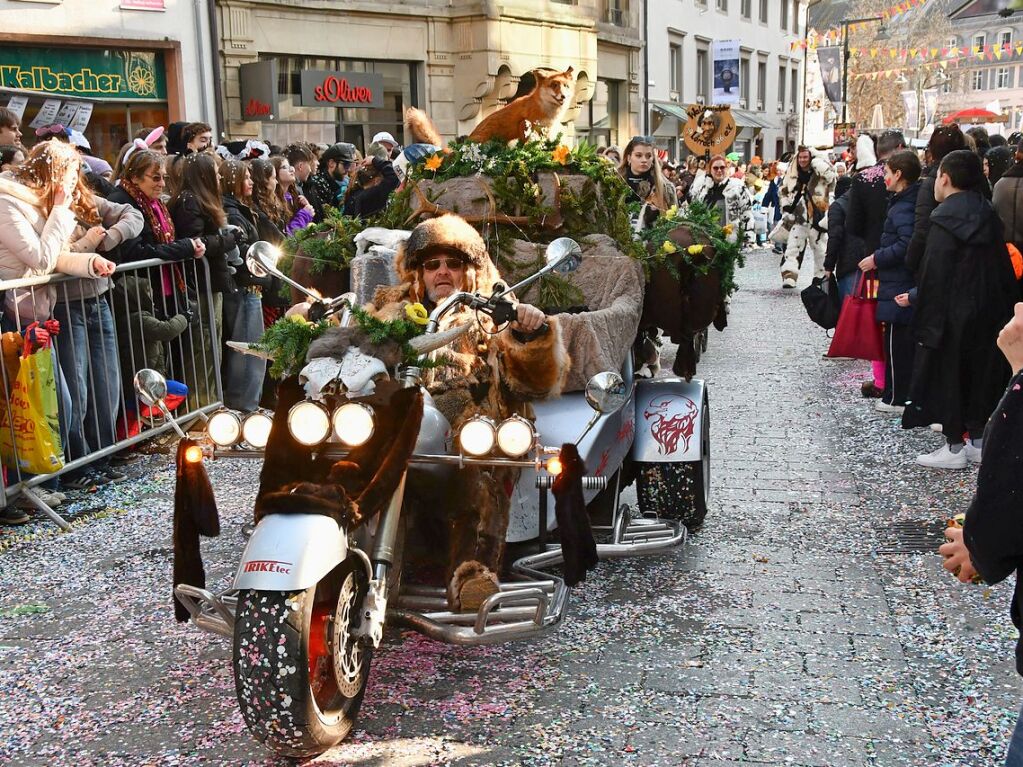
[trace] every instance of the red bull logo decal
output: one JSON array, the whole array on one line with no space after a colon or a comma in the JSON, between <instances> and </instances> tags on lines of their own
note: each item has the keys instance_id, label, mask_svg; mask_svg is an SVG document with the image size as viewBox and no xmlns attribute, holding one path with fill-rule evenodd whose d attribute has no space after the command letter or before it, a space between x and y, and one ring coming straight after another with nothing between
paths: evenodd
<instances>
[{"instance_id":1,"label":"red bull logo decal","mask_svg":"<svg viewBox=\"0 0 1023 767\"><path fill-rule=\"evenodd\" d=\"M265 572L279 574L289 574L294 563L271 560L252 560L245 563L242 571L246 573L257 572Z\"/></svg>"},{"instance_id":2,"label":"red bull logo decal","mask_svg":"<svg viewBox=\"0 0 1023 767\"><path fill-rule=\"evenodd\" d=\"M689 449L690 442L694 432L698 411L696 404L688 397L659 395L651 399L644 411L644 419L650 422L650 432L658 445L658 452L663 455L678 453L680 445L683 452Z\"/></svg>"}]
</instances>

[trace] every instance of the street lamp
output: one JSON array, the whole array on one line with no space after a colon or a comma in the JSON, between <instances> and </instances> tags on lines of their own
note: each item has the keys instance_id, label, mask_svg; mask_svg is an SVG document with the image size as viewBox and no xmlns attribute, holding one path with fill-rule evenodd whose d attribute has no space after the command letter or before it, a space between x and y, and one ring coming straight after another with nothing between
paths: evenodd
<instances>
[{"instance_id":1,"label":"street lamp","mask_svg":"<svg viewBox=\"0 0 1023 767\"><path fill-rule=\"evenodd\" d=\"M862 18L848 19L842 22L843 32L843 81L842 85L843 103L843 122L848 122L848 107L849 101L847 88L849 61L850 57L848 41L849 28L851 25L872 22L882 22L882 31L884 19L881 17L866 17Z\"/></svg>"}]
</instances>

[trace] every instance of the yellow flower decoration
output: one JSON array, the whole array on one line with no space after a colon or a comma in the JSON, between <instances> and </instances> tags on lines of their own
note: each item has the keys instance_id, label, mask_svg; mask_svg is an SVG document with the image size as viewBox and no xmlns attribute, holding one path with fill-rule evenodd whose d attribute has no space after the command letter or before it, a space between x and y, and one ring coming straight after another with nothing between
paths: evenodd
<instances>
[{"instance_id":1,"label":"yellow flower decoration","mask_svg":"<svg viewBox=\"0 0 1023 767\"><path fill-rule=\"evenodd\" d=\"M289 316L290 320L298 324L311 324L308 319L304 317L299 314L293 314Z\"/></svg>"},{"instance_id":2,"label":"yellow flower decoration","mask_svg":"<svg viewBox=\"0 0 1023 767\"><path fill-rule=\"evenodd\" d=\"M695 244L687 247L687 252L691 255L698 255L702 253L705 245L699 244Z\"/></svg>"},{"instance_id":3,"label":"yellow flower decoration","mask_svg":"<svg viewBox=\"0 0 1023 767\"><path fill-rule=\"evenodd\" d=\"M723 231L726 236L731 235L734 230L734 225L729 223L723 226Z\"/></svg>"},{"instance_id":4,"label":"yellow flower decoration","mask_svg":"<svg viewBox=\"0 0 1023 767\"><path fill-rule=\"evenodd\" d=\"M425 307L420 303L413 303L405 306L405 313L407 318L416 324L425 326L429 320L429 316Z\"/></svg>"},{"instance_id":5,"label":"yellow flower decoration","mask_svg":"<svg viewBox=\"0 0 1023 767\"><path fill-rule=\"evenodd\" d=\"M441 154L435 154L425 161L425 165L426 169L432 171L437 171L440 167L443 161Z\"/></svg>"},{"instance_id":6,"label":"yellow flower decoration","mask_svg":"<svg viewBox=\"0 0 1023 767\"><path fill-rule=\"evenodd\" d=\"M677 252L677 247L671 240L667 240L663 243L661 248L663 252L670 254Z\"/></svg>"},{"instance_id":7,"label":"yellow flower decoration","mask_svg":"<svg viewBox=\"0 0 1023 767\"><path fill-rule=\"evenodd\" d=\"M567 165L569 160L570 150L566 145L559 145L552 153L553 159L562 165Z\"/></svg>"},{"instance_id":8,"label":"yellow flower decoration","mask_svg":"<svg viewBox=\"0 0 1023 767\"><path fill-rule=\"evenodd\" d=\"M676 217L678 213L678 205L673 205L666 211L665 215L667 218L672 219Z\"/></svg>"}]
</instances>

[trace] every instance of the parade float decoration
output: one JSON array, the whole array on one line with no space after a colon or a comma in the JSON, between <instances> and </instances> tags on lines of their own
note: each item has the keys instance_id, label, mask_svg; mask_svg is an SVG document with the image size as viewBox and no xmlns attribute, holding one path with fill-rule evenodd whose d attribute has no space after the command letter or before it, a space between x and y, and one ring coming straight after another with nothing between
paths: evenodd
<instances>
[{"instance_id":1,"label":"parade float decoration","mask_svg":"<svg viewBox=\"0 0 1023 767\"><path fill-rule=\"evenodd\" d=\"M568 236L582 243L593 272L546 276L518 298L552 313L576 314L591 303L586 293L614 291L614 286L588 284L612 259L629 258L634 262L641 295L627 310L642 319L634 332L660 327L681 348L673 370L688 379L695 373L697 337L716 319L721 324L725 299L736 289L734 273L741 260L741 233L719 225L714 212L698 203L663 212L652 227L636 234L633 223L639 207L616 168L599 157L594 146L584 143L570 149L558 138L533 137L522 143L456 141L410 169L403 188L394 195L386 211L365 222L330 210L324 222L292 236L285 242L285 265L296 279L307 282L328 296L352 290L350 269L357 252L354 240L366 228L410 229L426 218L454 212L479 229L500 272L511 281L540 267L544 246L557 237ZM621 355L619 350L595 362L595 367ZM587 370L579 370L579 383L585 383Z\"/></svg>"}]
</instances>

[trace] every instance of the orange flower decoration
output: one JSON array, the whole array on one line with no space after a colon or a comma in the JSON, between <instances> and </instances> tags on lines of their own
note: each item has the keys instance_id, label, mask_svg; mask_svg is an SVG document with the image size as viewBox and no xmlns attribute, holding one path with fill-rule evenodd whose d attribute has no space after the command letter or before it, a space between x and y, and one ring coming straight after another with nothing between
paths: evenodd
<instances>
[{"instance_id":1,"label":"orange flower decoration","mask_svg":"<svg viewBox=\"0 0 1023 767\"><path fill-rule=\"evenodd\" d=\"M437 171L440 167L444 159L438 154L433 154L430 158L426 160L425 165L426 169L432 171Z\"/></svg>"},{"instance_id":2,"label":"orange flower decoration","mask_svg":"<svg viewBox=\"0 0 1023 767\"><path fill-rule=\"evenodd\" d=\"M562 165L567 165L569 160L570 150L566 145L559 145L552 153L553 159Z\"/></svg>"}]
</instances>

